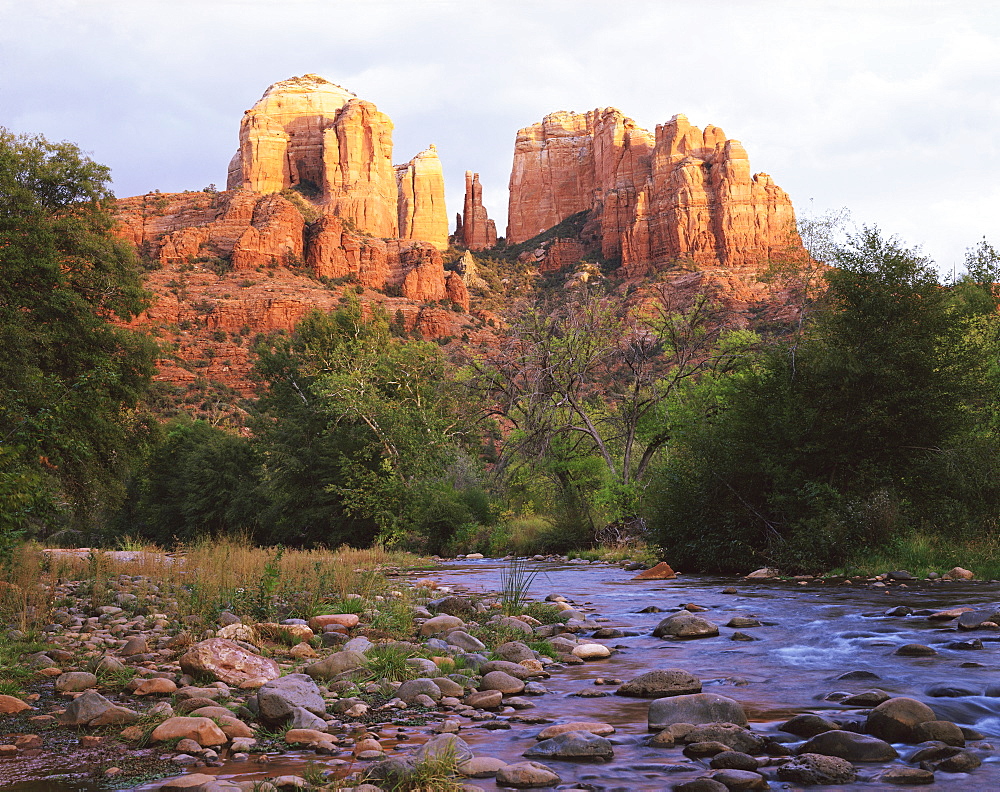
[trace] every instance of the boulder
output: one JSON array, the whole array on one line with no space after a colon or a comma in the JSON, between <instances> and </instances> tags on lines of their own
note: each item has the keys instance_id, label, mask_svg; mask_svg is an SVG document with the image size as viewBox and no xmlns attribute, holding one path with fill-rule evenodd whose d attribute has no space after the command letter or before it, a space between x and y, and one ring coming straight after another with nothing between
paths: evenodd
<instances>
[{"instance_id":1,"label":"boulder","mask_svg":"<svg viewBox=\"0 0 1000 792\"><path fill-rule=\"evenodd\" d=\"M868 733L889 742L913 742L914 730L917 725L929 721L936 721L937 717L931 708L919 701L906 697L898 697L887 700L875 707L868 716L866 726Z\"/></svg>"},{"instance_id":2,"label":"boulder","mask_svg":"<svg viewBox=\"0 0 1000 792\"><path fill-rule=\"evenodd\" d=\"M653 731L658 731L677 723L697 724L718 723L730 723L742 726L747 725L747 718L742 706L734 700L714 693L699 693L657 699L650 703L648 715L648 728Z\"/></svg>"},{"instance_id":3,"label":"boulder","mask_svg":"<svg viewBox=\"0 0 1000 792\"><path fill-rule=\"evenodd\" d=\"M161 678L148 678L140 681L133 691L133 695L140 697L150 695L169 695L174 693L178 690L176 683L169 679Z\"/></svg>"},{"instance_id":4,"label":"boulder","mask_svg":"<svg viewBox=\"0 0 1000 792\"><path fill-rule=\"evenodd\" d=\"M729 792L753 792L770 789L766 779L759 772L737 769L722 769L711 773L711 780L721 782Z\"/></svg>"},{"instance_id":5,"label":"boulder","mask_svg":"<svg viewBox=\"0 0 1000 792\"><path fill-rule=\"evenodd\" d=\"M719 626L705 619L685 611L664 618L656 627L653 632L653 637L699 638L717 636L719 632Z\"/></svg>"},{"instance_id":6,"label":"boulder","mask_svg":"<svg viewBox=\"0 0 1000 792\"><path fill-rule=\"evenodd\" d=\"M325 614L316 616L309 620L308 627L315 633L322 633L329 625L338 625L345 628L350 629L358 625L360 621L358 614Z\"/></svg>"},{"instance_id":7,"label":"boulder","mask_svg":"<svg viewBox=\"0 0 1000 792\"><path fill-rule=\"evenodd\" d=\"M474 757L458 765L458 771L463 775L470 778L485 778L494 777L501 768L507 765L507 763L497 758L485 756L474 756Z\"/></svg>"},{"instance_id":8,"label":"boulder","mask_svg":"<svg viewBox=\"0 0 1000 792\"><path fill-rule=\"evenodd\" d=\"M906 767L890 767L878 776L877 780L882 783L894 785L905 786L925 785L934 783L935 777L933 772L927 769Z\"/></svg>"},{"instance_id":9,"label":"boulder","mask_svg":"<svg viewBox=\"0 0 1000 792\"><path fill-rule=\"evenodd\" d=\"M950 746L963 747L965 743L965 738L962 729L953 722L940 720L922 722L916 725L913 730L912 739L913 743L921 743L927 741L940 741Z\"/></svg>"},{"instance_id":10,"label":"boulder","mask_svg":"<svg viewBox=\"0 0 1000 792\"><path fill-rule=\"evenodd\" d=\"M641 572L631 579L636 580L657 580L672 579L676 578L676 574L667 562L660 562L654 566Z\"/></svg>"},{"instance_id":11,"label":"boulder","mask_svg":"<svg viewBox=\"0 0 1000 792\"><path fill-rule=\"evenodd\" d=\"M432 679L428 678L419 678L406 681L395 691L395 696L408 704L413 704L416 698L421 695L426 696L435 702L439 701L442 697L442 691Z\"/></svg>"},{"instance_id":12,"label":"boulder","mask_svg":"<svg viewBox=\"0 0 1000 792\"><path fill-rule=\"evenodd\" d=\"M155 742L176 739L192 739L203 747L225 744L228 740L226 734L209 718L176 716L166 720L155 728L151 735L151 739Z\"/></svg>"},{"instance_id":13,"label":"boulder","mask_svg":"<svg viewBox=\"0 0 1000 792\"><path fill-rule=\"evenodd\" d=\"M777 776L779 780L804 785L829 785L853 783L858 773L851 762L843 758L815 753L803 753L777 768Z\"/></svg>"},{"instance_id":14,"label":"boulder","mask_svg":"<svg viewBox=\"0 0 1000 792\"><path fill-rule=\"evenodd\" d=\"M699 679L692 674L682 669L661 669L647 672L623 684L616 691L618 695L642 698L659 698L700 693L702 689L702 684Z\"/></svg>"},{"instance_id":15,"label":"boulder","mask_svg":"<svg viewBox=\"0 0 1000 792\"><path fill-rule=\"evenodd\" d=\"M331 740L331 735L322 730L312 729L295 728L287 731L284 736L284 741L290 745L313 745Z\"/></svg>"},{"instance_id":16,"label":"boulder","mask_svg":"<svg viewBox=\"0 0 1000 792\"><path fill-rule=\"evenodd\" d=\"M779 730L806 739L827 731L836 730L841 727L833 721L811 713L806 713L795 716L778 727Z\"/></svg>"},{"instance_id":17,"label":"boulder","mask_svg":"<svg viewBox=\"0 0 1000 792\"><path fill-rule=\"evenodd\" d=\"M504 694L517 694L523 691L525 687L525 683L521 680L514 677L502 671L490 671L484 675L479 687L481 691L497 690Z\"/></svg>"},{"instance_id":18,"label":"boulder","mask_svg":"<svg viewBox=\"0 0 1000 792\"><path fill-rule=\"evenodd\" d=\"M274 660L260 656L243 648L234 642L226 639L213 638L197 643L179 659L182 672L194 676L206 676L236 686L258 679L269 680L277 679L281 674L280 668Z\"/></svg>"},{"instance_id":19,"label":"boulder","mask_svg":"<svg viewBox=\"0 0 1000 792\"><path fill-rule=\"evenodd\" d=\"M323 731L327 728L326 721L309 711L301 707L291 707L286 724L291 729L311 729Z\"/></svg>"},{"instance_id":20,"label":"boulder","mask_svg":"<svg viewBox=\"0 0 1000 792\"><path fill-rule=\"evenodd\" d=\"M763 753L765 746L765 740L744 727L731 723L707 723L693 726L695 727L683 737L686 743L709 742L718 742L732 750L750 754L758 754Z\"/></svg>"},{"instance_id":21,"label":"boulder","mask_svg":"<svg viewBox=\"0 0 1000 792\"><path fill-rule=\"evenodd\" d=\"M479 673L486 674L495 671L500 671L516 678L524 680L534 676L540 676L539 672L530 669L518 662L498 661L488 661L479 667Z\"/></svg>"},{"instance_id":22,"label":"boulder","mask_svg":"<svg viewBox=\"0 0 1000 792\"><path fill-rule=\"evenodd\" d=\"M553 787L560 783L561 779L557 773L550 768L538 762L530 761L505 765L497 771L496 780L498 786L517 788L542 788Z\"/></svg>"},{"instance_id":23,"label":"boulder","mask_svg":"<svg viewBox=\"0 0 1000 792\"><path fill-rule=\"evenodd\" d=\"M936 650L928 646L915 643L899 646L893 654L901 656L917 657L932 656L937 654Z\"/></svg>"},{"instance_id":24,"label":"boulder","mask_svg":"<svg viewBox=\"0 0 1000 792\"><path fill-rule=\"evenodd\" d=\"M305 673L314 679L323 680L333 680L344 674L352 672L362 668L366 665L367 659L363 653L348 650L334 653L305 667Z\"/></svg>"},{"instance_id":25,"label":"boulder","mask_svg":"<svg viewBox=\"0 0 1000 792\"><path fill-rule=\"evenodd\" d=\"M34 709L33 707L20 699L13 696L5 695L0 695L0 714L16 714L25 711Z\"/></svg>"},{"instance_id":26,"label":"boulder","mask_svg":"<svg viewBox=\"0 0 1000 792\"><path fill-rule=\"evenodd\" d=\"M318 687L312 678L305 674L290 674L265 683L257 692L257 701L261 720L269 724L280 724L289 718L295 708L301 708L318 716L326 713L326 706Z\"/></svg>"},{"instance_id":27,"label":"boulder","mask_svg":"<svg viewBox=\"0 0 1000 792\"><path fill-rule=\"evenodd\" d=\"M97 684L97 679L95 675L87 672L66 672L57 677L55 683L55 688L57 692L63 693L84 691L89 688L96 688Z\"/></svg>"},{"instance_id":28,"label":"boulder","mask_svg":"<svg viewBox=\"0 0 1000 792\"><path fill-rule=\"evenodd\" d=\"M896 750L888 743L874 736L858 734L844 730L837 730L822 733L811 738L798 748L798 754L812 753L838 757L854 762L878 762L889 761L898 757Z\"/></svg>"},{"instance_id":29,"label":"boulder","mask_svg":"<svg viewBox=\"0 0 1000 792\"><path fill-rule=\"evenodd\" d=\"M502 706L503 694L498 690L489 690L473 692L466 696L463 703L474 708L488 710L497 709Z\"/></svg>"},{"instance_id":30,"label":"boulder","mask_svg":"<svg viewBox=\"0 0 1000 792\"><path fill-rule=\"evenodd\" d=\"M943 575L943 580L973 580L975 577L974 573L967 569L957 566L954 567Z\"/></svg>"},{"instance_id":31,"label":"boulder","mask_svg":"<svg viewBox=\"0 0 1000 792\"><path fill-rule=\"evenodd\" d=\"M524 757L571 759L598 759L607 761L613 758L613 749L611 743L605 738L587 731L569 731L539 742L524 752Z\"/></svg>"},{"instance_id":32,"label":"boulder","mask_svg":"<svg viewBox=\"0 0 1000 792\"><path fill-rule=\"evenodd\" d=\"M485 648L485 645L478 639L462 630L452 630L447 636L445 640L450 645L468 652L477 652Z\"/></svg>"},{"instance_id":33,"label":"boulder","mask_svg":"<svg viewBox=\"0 0 1000 792\"><path fill-rule=\"evenodd\" d=\"M712 757L709 764L712 769L732 769L752 771L756 771L759 765L756 759L752 756L742 752L729 750L721 752Z\"/></svg>"},{"instance_id":34,"label":"boulder","mask_svg":"<svg viewBox=\"0 0 1000 792\"><path fill-rule=\"evenodd\" d=\"M537 740L545 740L553 738L567 732L574 731L582 731L601 736L606 736L615 733L615 728L610 724L599 722L585 722L577 721L567 723L551 725L542 730L536 737Z\"/></svg>"},{"instance_id":35,"label":"boulder","mask_svg":"<svg viewBox=\"0 0 1000 792\"><path fill-rule=\"evenodd\" d=\"M85 726L108 711L115 708L114 704L96 691L90 690L77 697L65 707L65 711L60 717L60 723L69 726Z\"/></svg>"},{"instance_id":36,"label":"boulder","mask_svg":"<svg viewBox=\"0 0 1000 792\"><path fill-rule=\"evenodd\" d=\"M146 640L143 636L132 636L118 652L123 657L130 657L139 654L144 654L150 652Z\"/></svg>"},{"instance_id":37,"label":"boulder","mask_svg":"<svg viewBox=\"0 0 1000 792\"><path fill-rule=\"evenodd\" d=\"M449 632L452 630L460 629L465 627L465 622L459 617L447 614L442 614L426 620L420 627L419 632L420 636L431 636Z\"/></svg>"},{"instance_id":38,"label":"boulder","mask_svg":"<svg viewBox=\"0 0 1000 792\"><path fill-rule=\"evenodd\" d=\"M584 660L590 660L603 659L609 657L612 653L608 647L602 644L592 643L584 643L574 647L572 651L573 655Z\"/></svg>"},{"instance_id":39,"label":"boulder","mask_svg":"<svg viewBox=\"0 0 1000 792\"><path fill-rule=\"evenodd\" d=\"M447 733L434 736L418 748L412 755L417 762L433 759L446 757L454 760L457 764L467 761L473 757L472 751L466 742L456 735Z\"/></svg>"}]
</instances>

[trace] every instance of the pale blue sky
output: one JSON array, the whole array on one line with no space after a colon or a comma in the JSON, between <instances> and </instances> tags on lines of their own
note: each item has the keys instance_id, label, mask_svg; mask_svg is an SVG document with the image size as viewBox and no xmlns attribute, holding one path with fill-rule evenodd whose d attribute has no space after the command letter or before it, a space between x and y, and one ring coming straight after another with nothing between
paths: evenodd
<instances>
[{"instance_id":1,"label":"pale blue sky","mask_svg":"<svg viewBox=\"0 0 1000 792\"><path fill-rule=\"evenodd\" d=\"M790 193L798 211L848 207L856 220L875 224L922 248L947 271L983 235L1000 245L1000 3L989 0L838 2L791 0L616 2L585 0L163 0L0 0L0 126L72 141L113 168L117 195L223 186L242 114L275 81L310 71L319 74L373 102L394 120L395 162L404 162L433 141L445 166L450 215L461 209L464 170L480 171L487 207L503 232L512 151L516 131L552 111L616 106L648 129L680 112L698 125L715 124L746 145L754 171L766 171Z\"/></svg>"}]
</instances>

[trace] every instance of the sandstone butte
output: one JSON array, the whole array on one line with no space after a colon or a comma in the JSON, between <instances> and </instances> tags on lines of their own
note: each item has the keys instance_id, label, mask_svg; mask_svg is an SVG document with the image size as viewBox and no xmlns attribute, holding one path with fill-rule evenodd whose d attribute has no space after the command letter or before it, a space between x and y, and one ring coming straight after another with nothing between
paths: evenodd
<instances>
[{"instance_id":1,"label":"sandstone butte","mask_svg":"<svg viewBox=\"0 0 1000 792\"><path fill-rule=\"evenodd\" d=\"M558 112L547 115L541 122L518 131L510 181L507 241L512 244L523 242L579 212L589 212L588 225L605 259L621 258L623 277L638 278L682 260L697 268L723 268L731 272L763 269L771 261L785 257L800 259L805 255L795 228L794 210L787 194L766 174L751 175L747 154L738 140L727 139L721 129L710 125L703 130L691 125L686 117L678 114L651 134L613 107L584 113Z\"/></svg>"},{"instance_id":2,"label":"sandstone butte","mask_svg":"<svg viewBox=\"0 0 1000 792\"><path fill-rule=\"evenodd\" d=\"M491 343L490 312L472 309L469 289L485 288L470 253L446 273L442 256L449 243L442 166L434 145L402 165L392 165L392 121L369 102L313 74L274 83L244 116L239 128L239 148L229 165L227 190L143 195L118 201L119 234L134 245L150 270L146 282L156 301L134 324L152 327L174 350L160 362L157 376L193 401L199 393L214 400L206 382L219 382L246 396L253 392L248 348L253 334L291 329L310 309L335 309L349 290L365 305L379 304L407 330L431 339L466 338L473 344ZM751 175L744 148L711 125L702 132L680 115L651 134L613 108L581 114L557 112L518 133L510 182L509 243L522 242L578 213L587 212L586 226L577 238L550 240L529 255L540 271L581 268L577 283L601 274L580 259L597 248L605 258L622 257L620 275L636 283L655 270L670 268L669 286L682 301L711 288L737 311L780 299L756 277L767 262L789 252L804 257L789 197L764 174ZM465 203L456 240L472 251L495 245L497 232L485 209L478 174L467 171Z\"/></svg>"},{"instance_id":3,"label":"sandstone butte","mask_svg":"<svg viewBox=\"0 0 1000 792\"><path fill-rule=\"evenodd\" d=\"M313 74L274 83L241 120L238 150L229 165L227 190L137 196L118 201L118 234L133 244L151 271L146 280L156 302L135 324L154 327L173 342L175 355L160 361L157 379L191 389L200 378L221 382L246 395L252 391L248 348L251 334L290 329L311 309L335 309L347 289L358 292L363 304L381 303L392 318L426 338L491 337L483 322L469 315L470 295L461 275L444 270L441 251L449 246L442 166L433 145L402 166L392 166L392 122L372 104Z\"/></svg>"},{"instance_id":4,"label":"sandstone butte","mask_svg":"<svg viewBox=\"0 0 1000 792\"><path fill-rule=\"evenodd\" d=\"M497 236L495 222L489 218L482 201L482 187L479 180L479 174L466 170L465 177L465 192L463 213L457 215L457 219L455 237L469 250L478 251L490 248L497 244Z\"/></svg>"}]
</instances>

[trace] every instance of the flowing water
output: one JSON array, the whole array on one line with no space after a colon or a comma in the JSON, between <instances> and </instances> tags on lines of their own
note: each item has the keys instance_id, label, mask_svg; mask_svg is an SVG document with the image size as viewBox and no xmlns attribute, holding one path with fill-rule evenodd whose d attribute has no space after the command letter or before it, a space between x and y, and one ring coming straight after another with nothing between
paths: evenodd
<instances>
[{"instance_id":1,"label":"flowing water","mask_svg":"<svg viewBox=\"0 0 1000 792\"><path fill-rule=\"evenodd\" d=\"M886 612L900 605L916 610L994 604L1000 596L1000 584L972 583L919 584L883 589L815 584L796 586L787 583L686 576L671 581L632 581L632 574L611 565L544 564L530 591L535 598L559 593L610 626L635 634L602 642L619 650L608 659L555 671L544 683L550 693L532 698L535 708L521 712L561 721L575 720L604 721L615 726L613 761L602 764L543 760L560 774L565 788L581 783L600 790L657 790L703 774L706 765L685 759L679 749L646 748L648 701L613 696L582 698L573 694L616 689L593 685L597 677L628 679L657 668L683 668L701 678L705 689L741 701L756 732L778 734L777 725L796 714L808 712L839 718L864 715L826 699L831 692L857 693L877 686L893 695L911 696L928 703L941 718L974 728L987 736L982 743L1000 745L1000 698L984 695L991 684L1000 687L1000 632L961 633L921 616L887 616ZM722 627L719 637L683 641L652 638L651 630L666 614L637 612L650 605L670 611L689 602L708 608L702 615L722 626L734 616L756 617L764 626L742 630L760 639L753 642L731 641L732 629ZM478 753L518 762L542 726L511 722L510 730L490 731L475 723L463 728L460 736ZM487 560L448 562L429 576L443 585L474 592L499 591L503 562ZM284 773L300 773L309 761L322 766L324 756L291 753L265 768L243 763L196 770L235 780L262 779ZM1000 757L983 750L984 765L968 775L937 772L935 788L954 790L1000 790ZM864 781L828 789L897 789L872 779L885 764L856 764ZM906 643L930 644L939 650L933 657L896 657L893 650ZM976 651L946 648L945 644L980 637L985 648ZM837 680L849 671L868 671L879 679ZM472 781L487 790L498 789L490 778ZM949 696L929 695L938 686L949 686ZM414 744L427 736L410 730ZM721 593L728 585L737 587L736 595ZM897 746L904 758L914 748ZM773 781L772 788L797 788Z\"/></svg>"}]
</instances>

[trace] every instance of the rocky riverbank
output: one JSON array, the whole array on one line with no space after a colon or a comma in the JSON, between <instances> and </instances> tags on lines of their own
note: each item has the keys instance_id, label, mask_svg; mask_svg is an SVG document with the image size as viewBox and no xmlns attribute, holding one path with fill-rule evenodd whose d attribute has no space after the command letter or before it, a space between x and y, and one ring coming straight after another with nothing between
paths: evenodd
<instances>
[{"instance_id":1,"label":"rocky riverbank","mask_svg":"<svg viewBox=\"0 0 1000 792\"><path fill-rule=\"evenodd\" d=\"M991 761L992 747L974 727L942 717L923 701L879 688L878 674L856 670L839 676L840 686L868 686L854 692L831 691L822 702L802 701L798 711L779 721L720 689L690 664L665 661L659 653L636 666L634 642L667 650L723 640L735 647L760 641L769 624L750 613L723 618L728 606L687 602L675 607L646 606L653 629L639 629L595 615L595 606L557 595L511 608L511 596L456 591L431 579L399 578L380 595L346 597L356 611L256 622L222 610L210 628L196 630L154 580L142 575L120 575L106 582L114 604L94 605L85 581L62 580L55 591L46 647L22 657L34 674L19 696L0 696L0 782L48 779L53 786L83 781L104 787L203 790L326 788L471 790L497 787L613 789L613 767L638 749L657 758L643 765L644 779L631 788L709 790L865 784L868 789L967 779L976 788L979 764ZM879 612L879 619L919 620L965 640L912 642L894 648L897 658L927 657L971 649L997 635L999 616L992 608L913 609L900 606ZM617 694L632 722L594 716L589 701ZM880 583L887 589L919 584L899 576L863 582L868 590ZM715 588L721 603L765 582ZM604 564L587 566L607 570L605 576L632 577ZM801 580L769 585L799 586Z\"/></svg>"}]
</instances>

